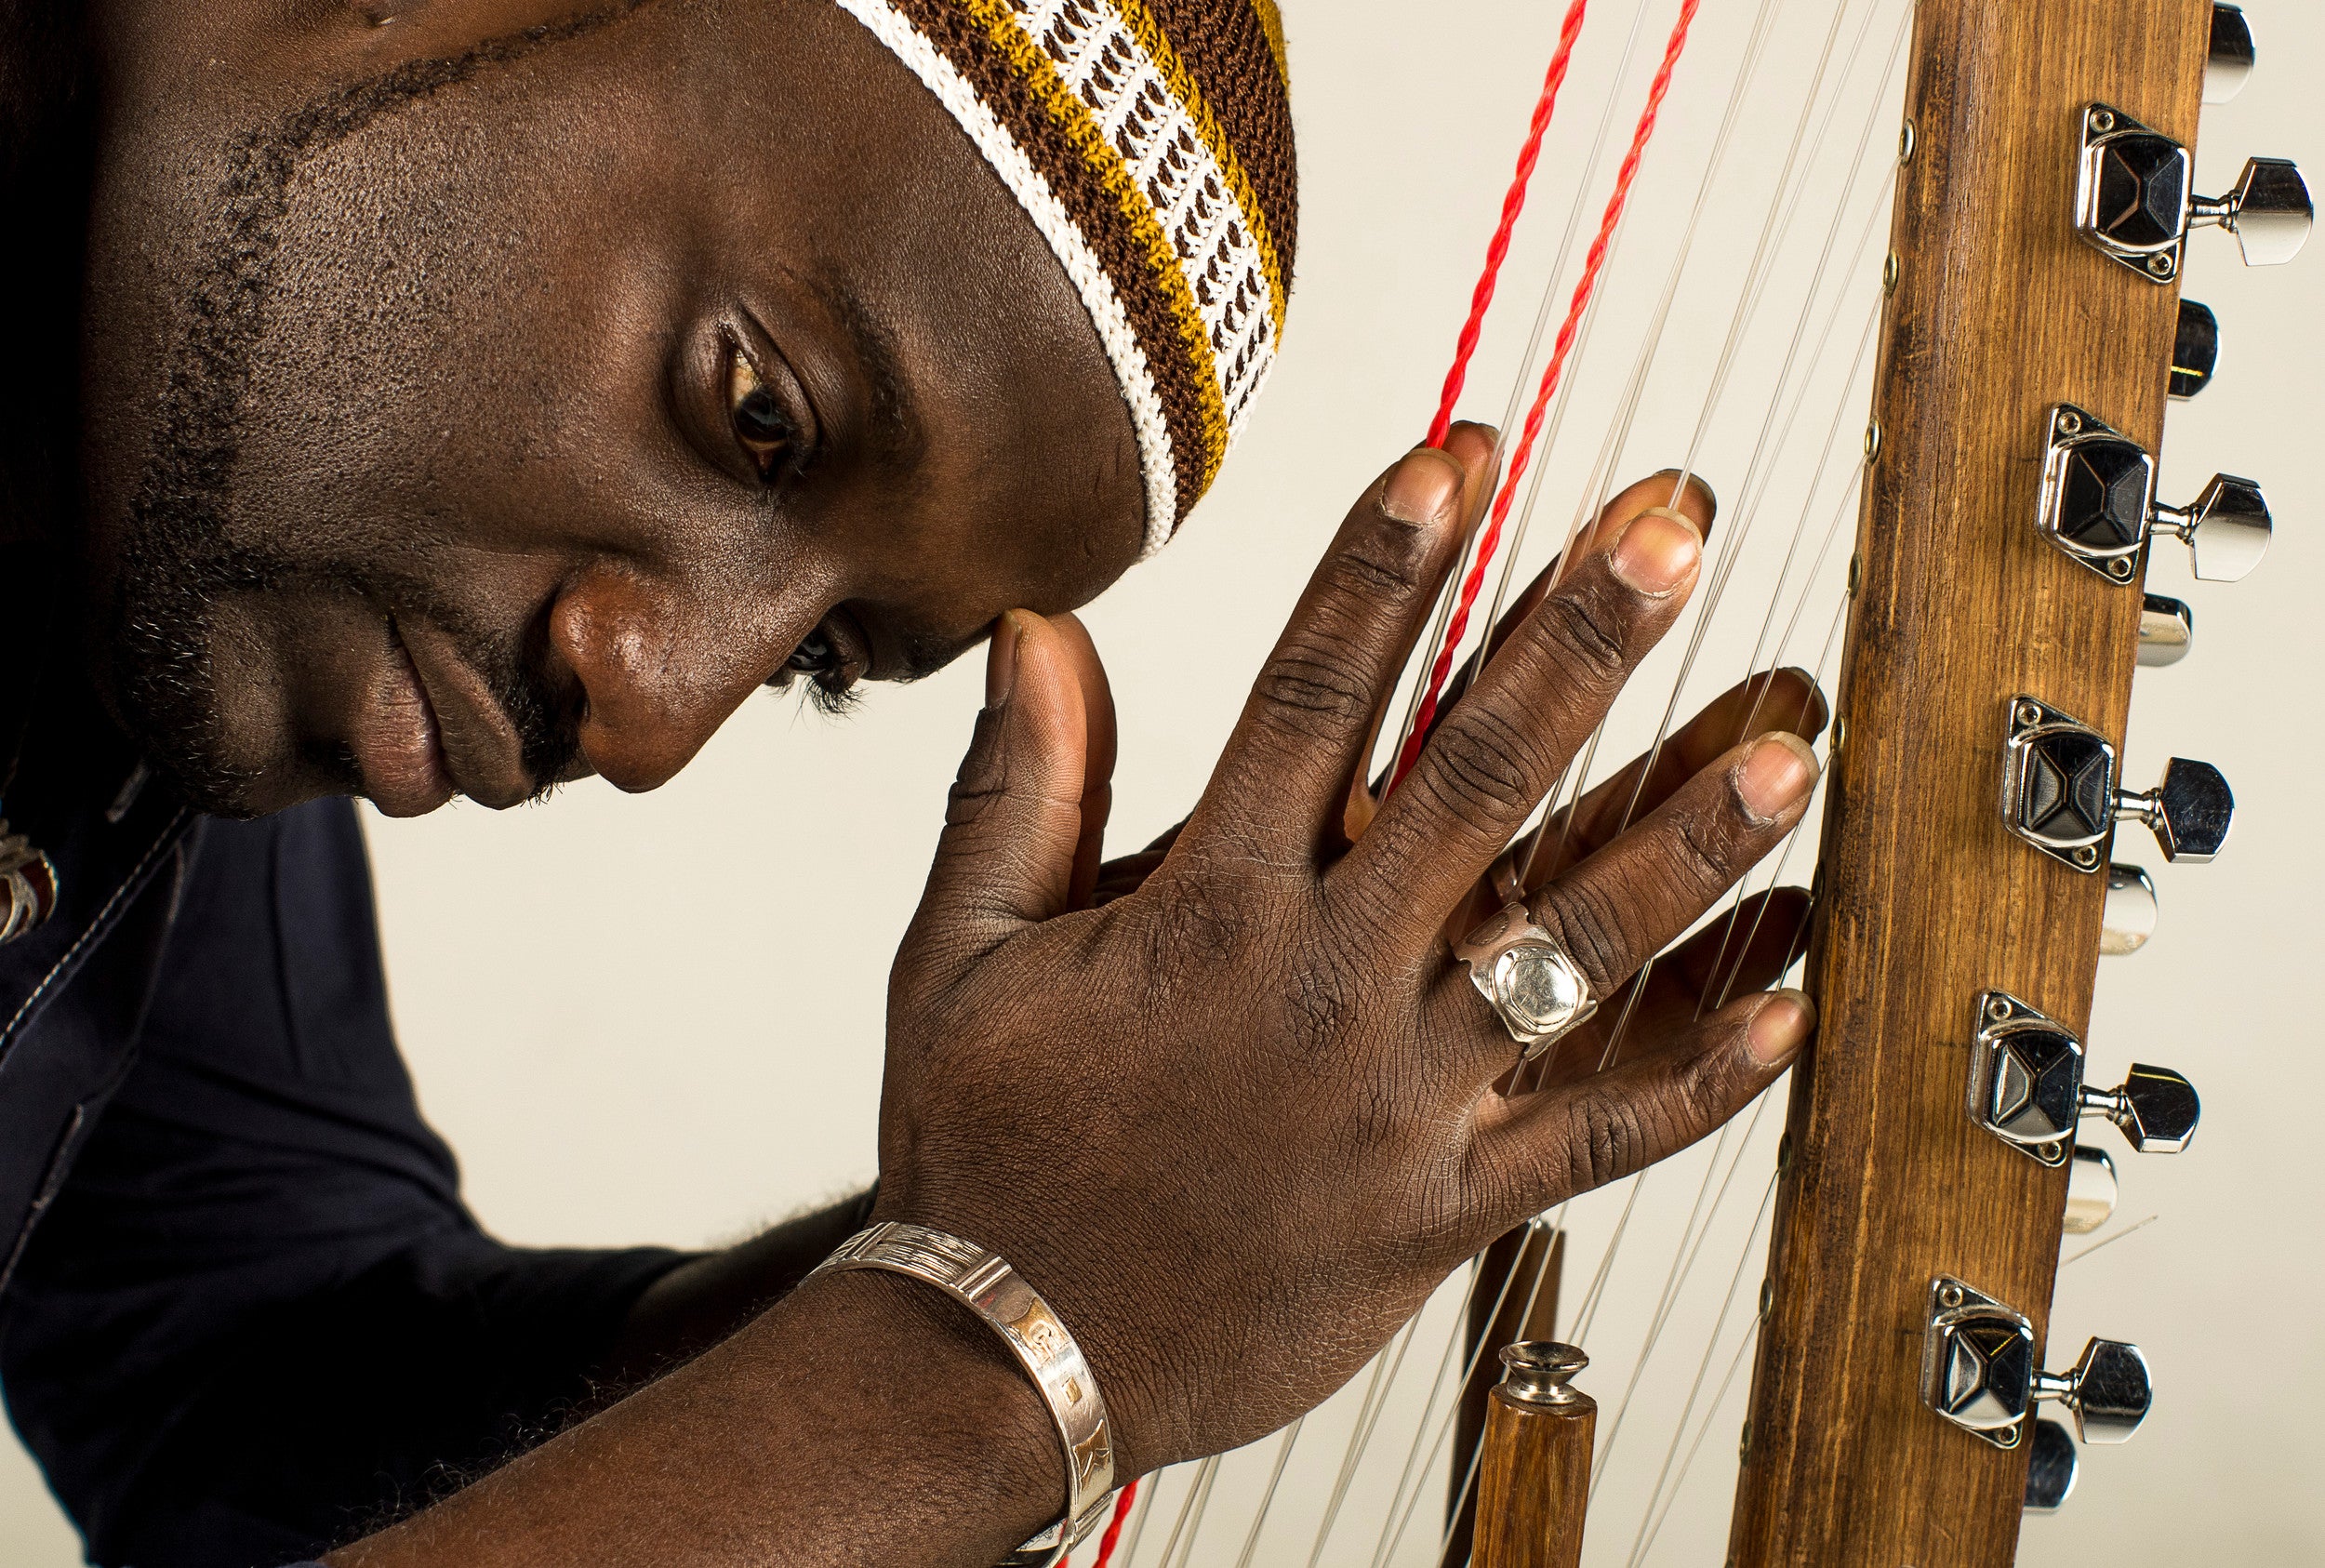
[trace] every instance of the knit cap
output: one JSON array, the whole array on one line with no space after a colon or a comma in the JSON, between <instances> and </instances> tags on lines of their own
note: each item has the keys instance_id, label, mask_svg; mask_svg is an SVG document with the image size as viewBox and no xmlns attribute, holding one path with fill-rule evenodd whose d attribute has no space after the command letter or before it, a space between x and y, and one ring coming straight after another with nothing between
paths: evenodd
<instances>
[{"instance_id":1,"label":"knit cap","mask_svg":"<svg viewBox=\"0 0 2325 1568\"><path fill-rule=\"evenodd\" d=\"M1080 295L1115 373L1137 435L1147 505L1146 550L1159 549L1210 486L1271 367L1281 340L1295 240L1296 178L1281 21L1273 0L837 0L934 93L1039 228Z\"/></svg>"}]
</instances>

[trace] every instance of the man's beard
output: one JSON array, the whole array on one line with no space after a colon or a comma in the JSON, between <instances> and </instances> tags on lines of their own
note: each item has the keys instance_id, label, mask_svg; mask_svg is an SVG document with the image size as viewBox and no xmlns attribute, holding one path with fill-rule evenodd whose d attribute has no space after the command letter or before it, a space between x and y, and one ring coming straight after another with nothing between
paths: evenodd
<instances>
[{"instance_id":1,"label":"man's beard","mask_svg":"<svg viewBox=\"0 0 2325 1568\"><path fill-rule=\"evenodd\" d=\"M604 0L599 8L562 22L487 41L453 59L413 61L318 99L270 128L246 135L231 147L196 253L201 259L174 318L181 326L163 368L159 414L127 507L109 600L113 615L95 652L124 724L195 805L222 814L247 814L259 770L230 760L213 660L221 596L318 588L362 596L375 606L422 615L458 643L522 737L524 764L543 790L570 773L578 750L572 724L539 677L539 628L511 634L488 631L439 598L426 582L353 562L305 562L233 537L232 494L252 383L251 362L282 308L274 297L291 179L312 157L383 116L543 48L591 33L636 11L646 0ZM330 757L308 759L352 790L360 777L343 744Z\"/></svg>"}]
</instances>

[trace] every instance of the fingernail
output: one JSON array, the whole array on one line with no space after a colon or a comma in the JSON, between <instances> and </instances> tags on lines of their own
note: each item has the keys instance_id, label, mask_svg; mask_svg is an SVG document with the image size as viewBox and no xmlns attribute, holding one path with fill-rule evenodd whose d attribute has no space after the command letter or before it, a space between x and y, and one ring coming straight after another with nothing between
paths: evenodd
<instances>
[{"instance_id":1,"label":"fingernail","mask_svg":"<svg viewBox=\"0 0 2325 1568\"><path fill-rule=\"evenodd\" d=\"M1666 484L1667 492L1677 490L1683 473L1686 481L1685 490L1699 492L1707 505L1708 515L1718 516L1719 503L1716 491L1701 474L1676 469L1665 469L1654 476ZM1676 506L1681 503L1676 498L1671 504Z\"/></svg>"},{"instance_id":2,"label":"fingernail","mask_svg":"<svg viewBox=\"0 0 2325 1568\"><path fill-rule=\"evenodd\" d=\"M1814 1026L1815 1007L1802 991L1787 989L1772 993L1754 1017L1747 1030L1747 1048L1753 1059L1763 1066L1778 1066L1794 1056L1808 1039Z\"/></svg>"},{"instance_id":3,"label":"fingernail","mask_svg":"<svg viewBox=\"0 0 2325 1568\"><path fill-rule=\"evenodd\" d=\"M1451 508L1459 495L1464 474L1451 457L1431 448L1410 453L1388 475L1379 503L1384 515L1415 527L1436 521Z\"/></svg>"},{"instance_id":4,"label":"fingernail","mask_svg":"<svg viewBox=\"0 0 2325 1568\"><path fill-rule=\"evenodd\" d=\"M1680 514L1665 508L1650 508L1629 523L1617 541L1612 555L1612 566L1619 578L1641 593L1658 597L1672 591L1694 571L1700 558L1702 538L1693 524Z\"/></svg>"},{"instance_id":5,"label":"fingernail","mask_svg":"<svg viewBox=\"0 0 2325 1568\"><path fill-rule=\"evenodd\" d=\"M1747 812L1763 823L1777 818L1812 790L1819 769L1813 750L1798 737L1779 732L1764 736L1755 743L1737 770L1735 786Z\"/></svg>"},{"instance_id":6,"label":"fingernail","mask_svg":"<svg viewBox=\"0 0 2325 1568\"><path fill-rule=\"evenodd\" d=\"M990 647L986 688L986 707L989 711L1000 708L1007 702L1014 689L1021 637L1017 611L1004 613L996 623Z\"/></svg>"}]
</instances>

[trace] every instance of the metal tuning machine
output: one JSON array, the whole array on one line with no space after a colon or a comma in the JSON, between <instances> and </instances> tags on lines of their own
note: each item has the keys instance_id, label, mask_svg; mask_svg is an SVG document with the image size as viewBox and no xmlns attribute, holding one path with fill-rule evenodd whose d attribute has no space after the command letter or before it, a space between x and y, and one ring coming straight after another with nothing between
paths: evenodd
<instances>
[{"instance_id":1,"label":"metal tuning machine","mask_svg":"<svg viewBox=\"0 0 2325 1568\"><path fill-rule=\"evenodd\" d=\"M2193 228L2216 224L2235 234L2248 266L2289 263L2303 248L2315 220L2311 196L2298 166L2285 159L2252 158L2234 190L2214 199L2192 195L2192 158L2187 147L2109 105L2092 102L2084 113L2075 213L2078 233L2104 254L2161 286L2179 277L2187 235Z\"/></svg>"},{"instance_id":2,"label":"metal tuning machine","mask_svg":"<svg viewBox=\"0 0 2325 1568\"><path fill-rule=\"evenodd\" d=\"M2118 753L2112 743L2076 719L2024 694L2011 700L2004 752L2002 813L2010 831L2045 853L2082 871L2096 874L2106 861L2102 848L2117 819L2139 820L2154 831L2168 861L2206 864L2218 856L2232 831L2235 799L2224 777L2207 763L2172 758L2157 789L2140 794L2118 788Z\"/></svg>"},{"instance_id":3,"label":"metal tuning machine","mask_svg":"<svg viewBox=\"0 0 2325 1568\"><path fill-rule=\"evenodd\" d=\"M2217 371L2220 353L2220 331L2217 317L2210 308L2199 302L2183 299L2180 302L2169 383L2169 396L2183 401L2195 397L2210 384Z\"/></svg>"},{"instance_id":4,"label":"metal tuning machine","mask_svg":"<svg viewBox=\"0 0 2325 1568\"><path fill-rule=\"evenodd\" d=\"M1959 1280L1941 1275L1931 1283L1922 1369L1923 1398L1939 1415L2000 1449L2015 1449L2031 1435L2030 1411L2037 1402L2056 1401L2072 1413L2081 1442L2114 1443L2127 1441L2145 1419L2152 1404L2152 1382L2145 1357L2135 1345L2093 1338L2071 1371L2056 1374L2039 1370L2032 1324L2024 1315Z\"/></svg>"},{"instance_id":5,"label":"metal tuning machine","mask_svg":"<svg viewBox=\"0 0 2325 1568\"><path fill-rule=\"evenodd\" d=\"M2159 906L2153 880L2142 867L2119 863L2108 866L2101 945L2102 956L2127 956L2141 950L2152 937L2159 923Z\"/></svg>"},{"instance_id":6,"label":"metal tuning machine","mask_svg":"<svg viewBox=\"0 0 2325 1568\"><path fill-rule=\"evenodd\" d=\"M2065 1026L2007 992L1990 990L1979 998L1978 1029L1973 1042L1966 1106L1971 1119L2000 1140L2044 1165L2055 1168L2068 1163L2080 1118L2097 1115L2116 1123L2137 1152L2172 1153L2186 1149L2200 1123L2200 1100L2186 1078L2170 1070L2134 1063L2123 1086L2112 1091L2090 1088L2085 1082L2086 1056L2081 1041Z\"/></svg>"},{"instance_id":7,"label":"metal tuning machine","mask_svg":"<svg viewBox=\"0 0 2325 1568\"><path fill-rule=\"evenodd\" d=\"M2086 1235L2100 1229L2113 1216L2119 1198L2119 1184L2113 1159L2103 1149L2078 1146L2073 1151L2069 1168L2068 1190L2062 1229L2067 1235Z\"/></svg>"},{"instance_id":8,"label":"metal tuning machine","mask_svg":"<svg viewBox=\"0 0 2325 1568\"><path fill-rule=\"evenodd\" d=\"M2274 523L2264 494L2254 481L2219 474L2185 508L2159 504L2155 499L2155 458L2136 442L2085 409L2063 403L2053 407L2043 465L2038 525L2045 539L2085 566L2115 581L2129 583L2138 573L2137 558L2155 533L2168 534L2190 546L2196 577L2206 581L2237 581L2250 574L2267 552Z\"/></svg>"},{"instance_id":9,"label":"metal tuning machine","mask_svg":"<svg viewBox=\"0 0 2325 1568\"><path fill-rule=\"evenodd\" d=\"M2249 22L2239 6L2222 3L2213 5L2202 99L2207 103L2225 103L2240 94L2256 64L2256 51Z\"/></svg>"},{"instance_id":10,"label":"metal tuning machine","mask_svg":"<svg viewBox=\"0 0 2325 1568\"><path fill-rule=\"evenodd\" d=\"M2193 612L2187 603L2164 595L2146 594L2139 629L2138 664L2143 668L2166 668L2179 663L2191 651L2193 640Z\"/></svg>"},{"instance_id":11,"label":"metal tuning machine","mask_svg":"<svg viewBox=\"0 0 2325 1568\"><path fill-rule=\"evenodd\" d=\"M2054 1513L2070 1498L2079 1473L2079 1457L2074 1440L2061 1424L2039 1417L2032 1425L2025 1512Z\"/></svg>"}]
</instances>

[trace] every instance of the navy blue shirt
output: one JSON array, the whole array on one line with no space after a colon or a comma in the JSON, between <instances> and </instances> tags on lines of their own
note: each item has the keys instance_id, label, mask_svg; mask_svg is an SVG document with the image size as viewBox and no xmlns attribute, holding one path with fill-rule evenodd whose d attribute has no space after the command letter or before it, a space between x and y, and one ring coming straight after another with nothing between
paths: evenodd
<instances>
[{"instance_id":1,"label":"navy blue shirt","mask_svg":"<svg viewBox=\"0 0 2325 1568\"><path fill-rule=\"evenodd\" d=\"M462 1204L453 1156L420 1117L390 1025L365 850L351 805L324 801L248 824L193 818L156 783L124 796L133 760L102 739L74 746L44 776L37 749L7 803L10 819L58 859L63 897L48 925L0 950L0 1368L9 1415L100 1564L159 1568L265 1568L314 1555L427 1500L562 1424L594 1397L588 1378L639 1293L684 1254L512 1249L485 1234Z\"/></svg>"}]
</instances>

